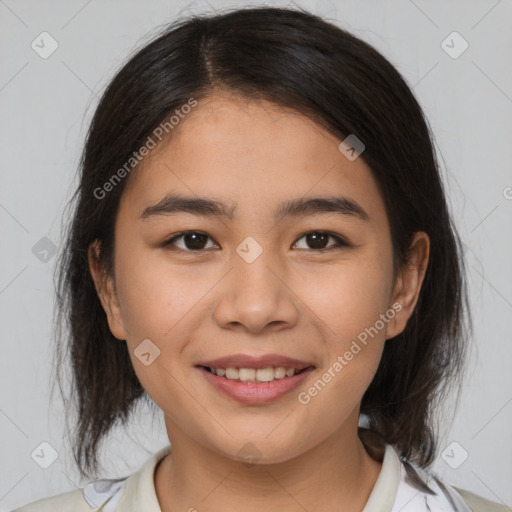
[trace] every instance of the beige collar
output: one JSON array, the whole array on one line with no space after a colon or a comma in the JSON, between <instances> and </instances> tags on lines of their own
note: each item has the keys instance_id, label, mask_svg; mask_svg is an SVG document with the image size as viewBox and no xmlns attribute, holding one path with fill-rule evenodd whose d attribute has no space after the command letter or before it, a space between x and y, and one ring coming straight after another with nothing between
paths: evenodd
<instances>
[{"instance_id":1,"label":"beige collar","mask_svg":"<svg viewBox=\"0 0 512 512\"><path fill-rule=\"evenodd\" d=\"M147 512L161 512L154 485L154 474L157 463L164 457L171 452L171 446L167 445L158 451L144 463L140 470L127 478L124 492L118 506L118 512L139 512L143 510ZM391 512L400 480L401 464L397 453L393 446L386 445L383 457L381 470L363 512Z\"/></svg>"}]
</instances>

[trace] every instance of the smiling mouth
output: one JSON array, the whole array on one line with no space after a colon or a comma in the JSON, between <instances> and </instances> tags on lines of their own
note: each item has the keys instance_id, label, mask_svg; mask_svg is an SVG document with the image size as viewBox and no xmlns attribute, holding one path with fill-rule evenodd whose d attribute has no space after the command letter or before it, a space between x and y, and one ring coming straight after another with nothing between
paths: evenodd
<instances>
[{"instance_id":1,"label":"smiling mouth","mask_svg":"<svg viewBox=\"0 0 512 512\"><path fill-rule=\"evenodd\" d=\"M301 369L281 367L265 367L256 369L252 368L235 368L231 367L225 368L216 368L200 365L199 367L218 377L222 377L228 380L241 382L260 383L268 383L277 380L287 379L313 368L313 366L309 366L305 368Z\"/></svg>"}]
</instances>

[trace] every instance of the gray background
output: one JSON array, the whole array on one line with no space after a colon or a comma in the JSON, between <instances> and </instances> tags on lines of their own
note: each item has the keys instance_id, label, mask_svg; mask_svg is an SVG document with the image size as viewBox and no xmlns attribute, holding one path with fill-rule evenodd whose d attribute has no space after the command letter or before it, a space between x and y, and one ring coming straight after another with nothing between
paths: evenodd
<instances>
[{"instance_id":1,"label":"gray background","mask_svg":"<svg viewBox=\"0 0 512 512\"><path fill-rule=\"evenodd\" d=\"M52 268L56 259L47 249L59 244L63 209L75 185L75 173L85 132L101 91L131 50L149 38L157 26L174 19L179 13L210 12L226 7L246 6L248 2L200 2L58 1L0 0L1 65L0 69L1 147L0 225L1 229L0 303L2 334L0 424L0 512L33 500L75 489L86 484L78 478L65 438L62 404L49 398L53 359L50 343L53 300ZM440 454L433 468L446 480L495 501L512 505L512 338L511 242L512 198L512 116L511 1L449 1L397 0L380 2L319 0L295 2L271 2L266 5L299 5L327 17L374 45L397 67L410 84L428 116L442 156L444 178L451 208L466 249L474 324L474 337L466 384L452 424L449 417L442 425ZM161 416L152 422L144 407L126 432L118 429L104 446L105 476L122 477L138 469L149 455L168 442ZM44 60L30 45L45 30L59 43L56 51ZM51 445L59 457L45 470L32 459L31 453L52 452L42 441ZM464 42L452 36L442 47L442 42L455 30L470 46L455 59L444 50L459 53Z\"/></svg>"}]
</instances>

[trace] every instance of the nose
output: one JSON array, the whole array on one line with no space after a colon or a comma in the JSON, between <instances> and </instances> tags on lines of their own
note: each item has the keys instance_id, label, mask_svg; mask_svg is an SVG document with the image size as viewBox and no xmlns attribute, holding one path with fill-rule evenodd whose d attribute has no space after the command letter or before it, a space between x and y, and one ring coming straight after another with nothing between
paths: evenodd
<instances>
[{"instance_id":1,"label":"nose","mask_svg":"<svg viewBox=\"0 0 512 512\"><path fill-rule=\"evenodd\" d=\"M297 308L298 300L293 291L293 280L292 273L286 270L285 266L277 264L275 259L266 250L256 260L249 263L237 255L232 260L233 267L220 284L219 294L214 311L214 319L221 328L241 331L256 334L266 331L276 331L291 327L297 323L299 318L299 312Z\"/></svg>"}]
</instances>

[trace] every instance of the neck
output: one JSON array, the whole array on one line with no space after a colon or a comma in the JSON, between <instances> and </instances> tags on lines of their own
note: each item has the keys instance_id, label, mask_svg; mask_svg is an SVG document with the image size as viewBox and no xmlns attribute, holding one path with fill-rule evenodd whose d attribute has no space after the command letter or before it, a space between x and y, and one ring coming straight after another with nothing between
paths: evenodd
<instances>
[{"instance_id":1,"label":"neck","mask_svg":"<svg viewBox=\"0 0 512 512\"><path fill-rule=\"evenodd\" d=\"M161 461L155 471L155 488L162 510L166 512L189 510L213 511L218 510L235 510L242 512L297 510L312 510L323 512L339 509L341 503L344 511L361 512L372 490L383 464L371 458L358 435L357 421L347 424L312 449L284 462L272 464L258 464L250 465L222 456L195 442L174 424L172 430L172 452Z\"/></svg>"}]
</instances>

